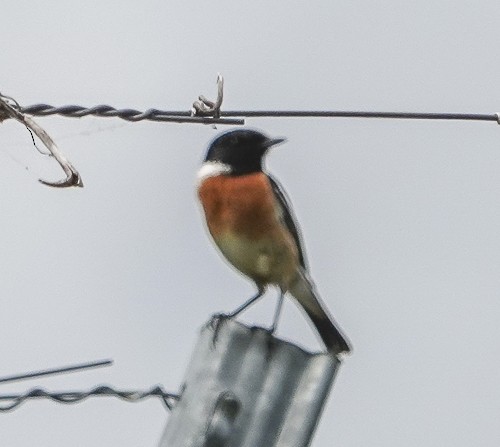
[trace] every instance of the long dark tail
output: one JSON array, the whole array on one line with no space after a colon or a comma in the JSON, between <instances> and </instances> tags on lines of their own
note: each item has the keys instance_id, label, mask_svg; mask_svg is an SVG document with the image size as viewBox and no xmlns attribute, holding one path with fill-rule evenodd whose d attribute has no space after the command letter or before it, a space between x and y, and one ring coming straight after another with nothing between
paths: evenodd
<instances>
[{"instance_id":1,"label":"long dark tail","mask_svg":"<svg viewBox=\"0 0 500 447\"><path fill-rule=\"evenodd\" d=\"M291 294L303 308L314 325L318 333L329 351L337 353L346 352L350 352L351 348L347 339L336 325L335 321L329 314L325 306L321 300L312 281L305 272L300 271L288 290Z\"/></svg>"}]
</instances>

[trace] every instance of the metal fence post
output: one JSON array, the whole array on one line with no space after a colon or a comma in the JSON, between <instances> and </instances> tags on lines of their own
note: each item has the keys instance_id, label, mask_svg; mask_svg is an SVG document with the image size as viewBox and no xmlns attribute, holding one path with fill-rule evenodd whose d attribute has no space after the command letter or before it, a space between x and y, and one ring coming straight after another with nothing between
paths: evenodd
<instances>
[{"instance_id":1,"label":"metal fence post","mask_svg":"<svg viewBox=\"0 0 500 447\"><path fill-rule=\"evenodd\" d=\"M231 319L222 319L217 326L210 322L202 330L190 362L181 392L181 397L171 414L160 442L159 447L307 447L310 442L340 362L336 356L326 353L309 353L291 343L275 338L262 328L248 327Z\"/></svg>"}]
</instances>

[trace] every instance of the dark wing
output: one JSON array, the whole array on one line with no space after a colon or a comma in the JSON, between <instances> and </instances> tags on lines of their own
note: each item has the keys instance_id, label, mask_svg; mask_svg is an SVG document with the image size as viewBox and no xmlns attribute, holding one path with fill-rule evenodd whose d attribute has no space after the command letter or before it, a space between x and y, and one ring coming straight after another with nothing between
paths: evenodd
<instances>
[{"instance_id":1,"label":"dark wing","mask_svg":"<svg viewBox=\"0 0 500 447\"><path fill-rule=\"evenodd\" d=\"M306 259L300 231L298 225L294 216L290 201L286 193L276 180L269 175L267 175L273 190L276 199L282 211L282 215L284 223L292 235L298 248L299 260L302 267L307 271Z\"/></svg>"}]
</instances>

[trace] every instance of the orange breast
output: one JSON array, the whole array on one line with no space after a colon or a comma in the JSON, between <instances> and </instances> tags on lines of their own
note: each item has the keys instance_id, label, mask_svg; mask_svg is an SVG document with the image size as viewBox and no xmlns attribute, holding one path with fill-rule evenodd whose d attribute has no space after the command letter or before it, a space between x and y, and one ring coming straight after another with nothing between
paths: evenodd
<instances>
[{"instance_id":1,"label":"orange breast","mask_svg":"<svg viewBox=\"0 0 500 447\"><path fill-rule=\"evenodd\" d=\"M205 212L208 228L218 247L231 264L258 284L263 285L273 283L285 289L295 275L298 264L298 251L292 236L282 223L275 207L274 193L266 175L261 173L240 176L216 176L205 179L197 190Z\"/></svg>"},{"instance_id":2,"label":"orange breast","mask_svg":"<svg viewBox=\"0 0 500 447\"><path fill-rule=\"evenodd\" d=\"M200 200L204 209L209 229L214 238L226 232L237 233L251 239L256 239L268 233L276 224L277 218L274 207L274 194L266 176L261 173L239 176L227 176L223 175L208 178L203 181L198 190Z\"/></svg>"}]
</instances>

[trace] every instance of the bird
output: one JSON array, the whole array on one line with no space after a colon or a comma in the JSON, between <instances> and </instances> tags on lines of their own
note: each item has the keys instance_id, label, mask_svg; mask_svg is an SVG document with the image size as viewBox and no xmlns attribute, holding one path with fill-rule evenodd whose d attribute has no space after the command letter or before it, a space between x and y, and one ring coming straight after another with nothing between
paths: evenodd
<instances>
[{"instance_id":1,"label":"bird","mask_svg":"<svg viewBox=\"0 0 500 447\"><path fill-rule=\"evenodd\" d=\"M233 312L225 315L233 318L264 295L268 286L279 287L280 295L271 331L275 329L285 293L289 293L306 313L328 351L337 354L351 352L350 343L334 321L320 297L308 269L301 233L287 194L277 181L267 171L264 164L267 153L273 147L285 142L286 138L271 138L259 130L240 128L221 133L211 141L202 164L197 174L197 190L206 221L206 227L219 251L234 268L254 282L258 292Z\"/></svg>"}]
</instances>

